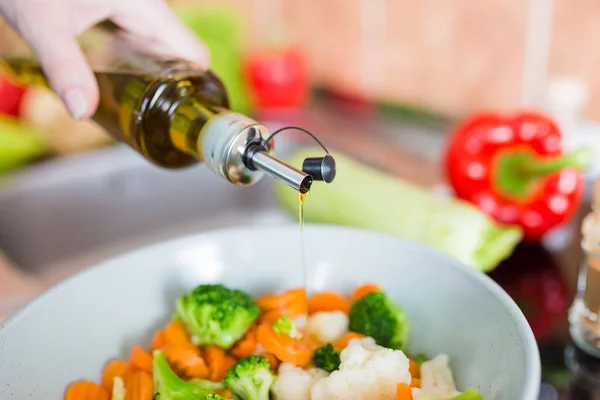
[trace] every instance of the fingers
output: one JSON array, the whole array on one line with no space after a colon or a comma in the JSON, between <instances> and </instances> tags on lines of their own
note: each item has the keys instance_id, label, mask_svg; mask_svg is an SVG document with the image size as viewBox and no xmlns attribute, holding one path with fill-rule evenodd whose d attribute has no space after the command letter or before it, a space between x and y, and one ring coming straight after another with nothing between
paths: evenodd
<instances>
[{"instance_id":1,"label":"fingers","mask_svg":"<svg viewBox=\"0 0 600 400\"><path fill-rule=\"evenodd\" d=\"M210 61L208 49L200 40L175 14L164 0L142 0L123 3L123 6L113 18L114 22L121 26L139 39L145 39L162 51L167 51L175 56L195 62L204 68L208 68Z\"/></svg>"},{"instance_id":2,"label":"fingers","mask_svg":"<svg viewBox=\"0 0 600 400\"><path fill-rule=\"evenodd\" d=\"M33 1L29 0L19 2L16 26L24 38L36 53L51 87L59 95L74 118L79 119L90 117L94 112L98 103L98 88L95 78L77 41L66 12L57 3L48 1Z\"/></svg>"}]
</instances>

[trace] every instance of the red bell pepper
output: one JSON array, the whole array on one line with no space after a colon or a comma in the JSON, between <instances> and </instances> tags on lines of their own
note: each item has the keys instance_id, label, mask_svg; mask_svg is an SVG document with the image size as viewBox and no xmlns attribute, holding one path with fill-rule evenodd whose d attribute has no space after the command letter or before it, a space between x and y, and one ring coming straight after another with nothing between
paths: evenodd
<instances>
[{"instance_id":1,"label":"red bell pepper","mask_svg":"<svg viewBox=\"0 0 600 400\"><path fill-rule=\"evenodd\" d=\"M19 116L21 103L26 90L25 88L16 83L0 71L0 113L17 117Z\"/></svg>"},{"instance_id":2,"label":"red bell pepper","mask_svg":"<svg viewBox=\"0 0 600 400\"><path fill-rule=\"evenodd\" d=\"M275 48L253 54L248 60L247 73L252 90L258 107L263 109L272 108L301 108L307 103L310 93L307 68L304 57L300 51L291 47Z\"/></svg>"},{"instance_id":3,"label":"red bell pepper","mask_svg":"<svg viewBox=\"0 0 600 400\"><path fill-rule=\"evenodd\" d=\"M562 136L557 126L548 116L533 112L521 112L510 116L504 116L493 113L479 113L465 120L451 136L445 159L447 177L457 196L476 205L500 223L522 226L525 240L538 241L548 232L566 221L573 215L580 203L584 189L583 170L591 161L591 154L586 148L567 155L563 155Z\"/></svg>"}]
</instances>

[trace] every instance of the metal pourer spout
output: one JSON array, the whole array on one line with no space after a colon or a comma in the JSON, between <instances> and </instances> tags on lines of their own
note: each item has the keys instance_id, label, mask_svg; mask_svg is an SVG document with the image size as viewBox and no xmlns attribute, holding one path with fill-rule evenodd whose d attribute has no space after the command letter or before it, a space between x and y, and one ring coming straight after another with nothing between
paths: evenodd
<instances>
[{"instance_id":1,"label":"metal pourer spout","mask_svg":"<svg viewBox=\"0 0 600 400\"><path fill-rule=\"evenodd\" d=\"M200 153L206 166L217 175L236 185L243 186L248 186L258 181L264 173L303 194L308 193L314 180L329 183L333 181L336 171L335 161L324 146L309 132L297 127L290 127L282 128L272 133L264 126L245 116L234 112L224 111L210 120L202 130L200 137ZM314 138L321 146L327 155L323 157L316 158L310 157L303 161L302 171L273 156L273 143L271 139L278 133L287 129L300 129Z\"/></svg>"},{"instance_id":2,"label":"metal pourer spout","mask_svg":"<svg viewBox=\"0 0 600 400\"><path fill-rule=\"evenodd\" d=\"M336 166L334 158L328 154L323 157L318 157L308 158L303 161L302 171L312 176L314 180L323 181L327 183L331 183L334 179L336 174Z\"/></svg>"},{"instance_id":3,"label":"metal pourer spout","mask_svg":"<svg viewBox=\"0 0 600 400\"><path fill-rule=\"evenodd\" d=\"M260 170L275 179L289 186L302 194L307 193L310 189L313 181L324 181L329 184L335 178L335 160L329 155L318 158L307 158L303 164L302 171L269 154L261 145L252 145L248 150L245 157L247 166L250 168Z\"/></svg>"}]
</instances>

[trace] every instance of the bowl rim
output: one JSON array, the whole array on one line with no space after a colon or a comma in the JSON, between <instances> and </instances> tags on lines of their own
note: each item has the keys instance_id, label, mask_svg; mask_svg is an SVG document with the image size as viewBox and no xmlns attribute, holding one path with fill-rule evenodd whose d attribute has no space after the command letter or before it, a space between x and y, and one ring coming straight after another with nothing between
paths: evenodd
<instances>
[{"instance_id":1,"label":"bowl rim","mask_svg":"<svg viewBox=\"0 0 600 400\"><path fill-rule=\"evenodd\" d=\"M517 323L519 334L524 343L525 361L525 385L522 391L522 400L534 400L538 398L541 385L541 362L538 344L527 320L522 311L515 302L501 286L485 273L470 267L458 260L442 252L417 242L385 233L359 228L338 225L311 223L304 223L304 234L321 231L326 233L343 232L370 236L374 238L380 237L386 240L392 240L414 249L446 263L466 274L469 278L479 282L495 297L496 297L513 317ZM185 235L144 245L88 266L48 288L39 295L17 310L0 324L0 339L6 330L23 318L39 304L43 303L52 293L62 290L65 286L74 284L83 276L90 274L95 274L115 264L121 264L131 258L135 258L148 253L161 253L170 248L183 247L216 236L224 236L244 233L248 231L266 233L273 232L294 231L298 232L299 228L296 223L284 223L284 224L260 226L252 225L244 225L216 229L203 232Z\"/></svg>"}]
</instances>

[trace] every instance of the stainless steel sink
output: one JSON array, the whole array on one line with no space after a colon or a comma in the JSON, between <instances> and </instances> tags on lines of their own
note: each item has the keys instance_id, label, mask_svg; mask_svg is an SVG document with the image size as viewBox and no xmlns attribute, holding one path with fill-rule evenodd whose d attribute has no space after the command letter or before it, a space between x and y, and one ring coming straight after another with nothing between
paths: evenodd
<instances>
[{"instance_id":1,"label":"stainless steel sink","mask_svg":"<svg viewBox=\"0 0 600 400\"><path fill-rule=\"evenodd\" d=\"M292 219L279 210L271 193L273 183L267 177L252 187L243 188L237 187L217 177L202 165L187 170L174 172L152 166L131 150L121 145L91 153L38 165L25 171L4 184L4 189L0 189L0 247L19 268L53 281L59 280L78 269L135 247L183 234L236 225L285 223Z\"/></svg>"}]
</instances>

